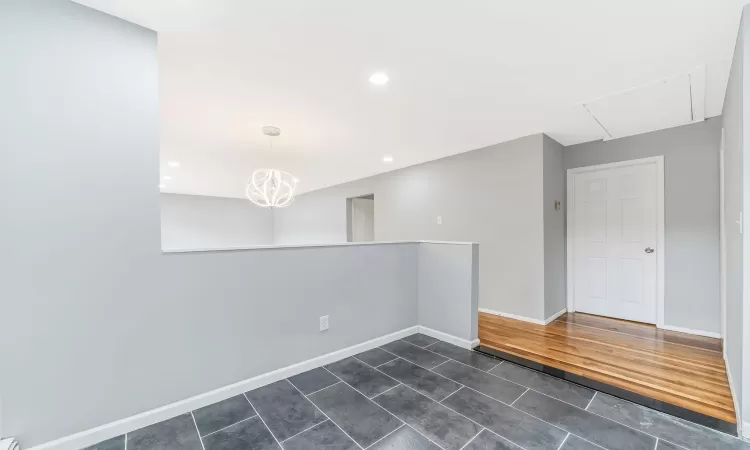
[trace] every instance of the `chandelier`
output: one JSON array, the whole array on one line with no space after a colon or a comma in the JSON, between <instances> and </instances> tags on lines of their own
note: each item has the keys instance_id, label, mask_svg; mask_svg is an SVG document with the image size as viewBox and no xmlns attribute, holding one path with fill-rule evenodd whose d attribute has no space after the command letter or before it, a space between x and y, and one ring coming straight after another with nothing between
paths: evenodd
<instances>
[{"instance_id":1,"label":"chandelier","mask_svg":"<svg viewBox=\"0 0 750 450\"><path fill-rule=\"evenodd\" d=\"M260 207L275 208L280 208L288 206L292 203L298 180L293 176L287 172L275 169L259 169L254 171L250 179L246 188L246 194L249 200ZM280 129L272 126L266 126L262 128L264 134L269 136L269 149L272 149L271 138L280 135Z\"/></svg>"}]
</instances>

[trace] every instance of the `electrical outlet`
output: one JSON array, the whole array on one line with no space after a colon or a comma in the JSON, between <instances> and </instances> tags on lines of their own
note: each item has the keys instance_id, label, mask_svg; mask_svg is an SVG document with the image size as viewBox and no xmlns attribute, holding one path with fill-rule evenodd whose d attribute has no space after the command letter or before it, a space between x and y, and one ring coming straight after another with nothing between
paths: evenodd
<instances>
[{"instance_id":1,"label":"electrical outlet","mask_svg":"<svg viewBox=\"0 0 750 450\"><path fill-rule=\"evenodd\" d=\"M328 330L329 326L329 316L327 315L325 316L321 316L319 319L319 325L320 331L323 331Z\"/></svg>"},{"instance_id":2,"label":"electrical outlet","mask_svg":"<svg viewBox=\"0 0 750 450\"><path fill-rule=\"evenodd\" d=\"M436 220L436 224L438 225L442 225L443 221L442 220L442 216L437 216Z\"/></svg>"}]
</instances>

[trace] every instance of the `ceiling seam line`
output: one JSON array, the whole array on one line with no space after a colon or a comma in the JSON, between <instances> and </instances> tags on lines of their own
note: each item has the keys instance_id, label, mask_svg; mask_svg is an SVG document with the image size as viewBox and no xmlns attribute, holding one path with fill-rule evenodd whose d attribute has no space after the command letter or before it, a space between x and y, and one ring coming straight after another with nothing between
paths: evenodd
<instances>
[{"instance_id":1,"label":"ceiling seam line","mask_svg":"<svg viewBox=\"0 0 750 450\"><path fill-rule=\"evenodd\" d=\"M614 138L611 134L603 125L591 112L587 107L585 103L580 104L587 112L597 123L607 134L610 138L614 139Z\"/></svg>"}]
</instances>

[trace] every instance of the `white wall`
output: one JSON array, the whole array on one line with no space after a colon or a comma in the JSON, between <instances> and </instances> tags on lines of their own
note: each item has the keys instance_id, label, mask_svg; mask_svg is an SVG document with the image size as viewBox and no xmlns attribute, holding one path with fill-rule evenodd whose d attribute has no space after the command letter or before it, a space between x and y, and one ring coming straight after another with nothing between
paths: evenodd
<instances>
[{"instance_id":1,"label":"white wall","mask_svg":"<svg viewBox=\"0 0 750 450\"><path fill-rule=\"evenodd\" d=\"M346 198L371 194L375 194L375 241L414 240L468 241L480 243L479 307L544 320L544 294L544 229L541 203L543 198L542 135L534 135L297 196L291 207L275 211L275 244L335 242L346 242ZM436 225L436 216L442 216L443 225Z\"/></svg>"},{"instance_id":2,"label":"white wall","mask_svg":"<svg viewBox=\"0 0 750 450\"><path fill-rule=\"evenodd\" d=\"M159 145L156 33L69 1L53 0L6 0L0 3L0 42L9 42L0 61L0 206L4 216L0 223L0 305L5 339L0 339L0 384L3 388L3 432L18 437L24 448L183 399L417 324L417 244L406 244L171 254L162 255L160 238ZM318 333L318 316L331 316L331 330Z\"/></svg>"},{"instance_id":3,"label":"white wall","mask_svg":"<svg viewBox=\"0 0 750 450\"><path fill-rule=\"evenodd\" d=\"M565 169L595 165L660 155L664 155L665 177L665 324L695 330L719 333L721 328L719 209L719 150L721 138L721 120L714 118L703 122L604 142L598 141L566 147L563 152Z\"/></svg>"},{"instance_id":4,"label":"white wall","mask_svg":"<svg viewBox=\"0 0 750 450\"><path fill-rule=\"evenodd\" d=\"M182 249L230 248L264 245L273 245L273 211L267 208L261 208L246 200L203 196L172 194L161 194L161 241L163 250Z\"/></svg>"},{"instance_id":5,"label":"white wall","mask_svg":"<svg viewBox=\"0 0 750 450\"><path fill-rule=\"evenodd\" d=\"M471 342L478 338L478 270L479 248L478 244L421 243L419 247L418 278L418 312L420 325ZM471 294L468 303L466 292Z\"/></svg>"},{"instance_id":6,"label":"white wall","mask_svg":"<svg viewBox=\"0 0 750 450\"><path fill-rule=\"evenodd\" d=\"M725 352L736 401L739 405L738 415L740 419L750 417L750 345L750 333L746 332L750 324L750 310L747 306L749 293L746 287L750 279L750 265L744 263L744 254L750 254L750 238L745 224L745 235L741 233L737 222L742 212L750 210L750 148L744 137L750 133L750 118L744 115L744 106L750 103L750 45L750 10L745 6L739 30L722 115L725 137L724 215L726 222L726 321ZM742 423L743 435L748 436L750 426Z\"/></svg>"}]
</instances>

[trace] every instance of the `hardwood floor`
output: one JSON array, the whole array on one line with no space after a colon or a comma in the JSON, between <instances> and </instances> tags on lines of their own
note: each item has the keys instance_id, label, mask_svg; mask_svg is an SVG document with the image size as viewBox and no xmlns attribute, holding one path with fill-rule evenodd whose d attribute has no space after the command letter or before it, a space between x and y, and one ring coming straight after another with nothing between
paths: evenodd
<instances>
[{"instance_id":1,"label":"hardwood floor","mask_svg":"<svg viewBox=\"0 0 750 450\"><path fill-rule=\"evenodd\" d=\"M733 404L725 368L720 340L658 329L654 326L578 313L566 314L545 326L479 312L479 337L481 345L569 372L732 423L736 423Z\"/></svg>"}]
</instances>

